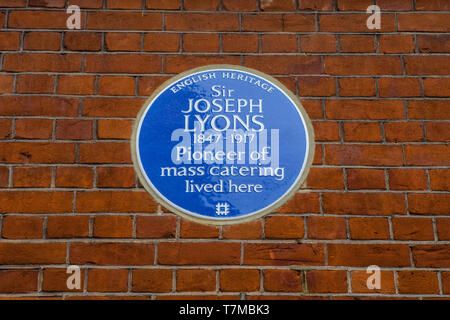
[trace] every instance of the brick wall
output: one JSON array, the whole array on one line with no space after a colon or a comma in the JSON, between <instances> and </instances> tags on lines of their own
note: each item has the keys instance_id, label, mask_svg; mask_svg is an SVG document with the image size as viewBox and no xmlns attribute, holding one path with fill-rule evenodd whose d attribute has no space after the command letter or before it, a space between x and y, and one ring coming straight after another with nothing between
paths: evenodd
<instances>
[{"instance_id":1,"label":"brick wall","mask_svg":"<svg viewBox=\"0 0 450 320\"><path fill-rule=\"evenodd\" d=\"M60 298L115 297L160 299L187 296L236 299L283 298L353 298L396 297L409 298L450 297L450 103L450 0L376 0L383 12L380 31L366 29L366 9L373 0L64 0L0 0L0 214L0 297L53 297ZM223 227L205 226L181 219L158 205L137 182L130 156L130 135L135 116L145 100L160 83L171 76L196 66L219 63L243 65L274 75L299 96L314 125L317 145L313 167L303 189L276 213L250 223ZM67 2L82 7L82 31L66 30ZM81 266L83 278L81 291L66 289L66 267L72 264ZM375 264L382 268L381 290L366 289L366 267Z\"/></svg>"}]
</instances>

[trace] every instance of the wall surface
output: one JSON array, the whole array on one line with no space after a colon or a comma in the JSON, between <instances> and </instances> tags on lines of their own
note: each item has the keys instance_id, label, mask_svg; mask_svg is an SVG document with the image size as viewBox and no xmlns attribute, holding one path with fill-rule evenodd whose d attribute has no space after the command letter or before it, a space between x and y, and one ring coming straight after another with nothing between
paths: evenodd
<instances>
[{"instance_id":1,"label":"wall surface","mask_svg":"<svg viewBox=\"0 0 450 320\"><path fill-rule=\"evenodd\" d=\"M228 299L303 298L334 299L357 298L414 298L450 297L450 0L376 0L382 11L380 31L366 28L366 9L373 0L69 0L0 0L0 232L0 297L81 298L224 298ZM139 108L158 85L171 76L197 66L220 63L247 66L275 76L299 97L313 122L316 138L315 161L305 186L282 208L267 217L244 224L222 227L200 225L177 217L160 206L138 185L130 155L130 132ZM83 279L80 291L66 288L67 265L80 265ZM67 5L79 4L82 16L81 30L66 29ZM366 288L367 266L376 264L382 269L380 290Z\"/></svg>"}]
</instances>

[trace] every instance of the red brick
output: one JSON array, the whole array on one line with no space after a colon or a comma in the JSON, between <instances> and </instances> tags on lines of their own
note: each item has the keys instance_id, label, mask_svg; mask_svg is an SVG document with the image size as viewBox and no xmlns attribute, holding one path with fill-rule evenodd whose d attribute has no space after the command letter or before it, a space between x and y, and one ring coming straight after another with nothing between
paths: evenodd
<instances>
[{"instance_id":1,"label":"red brick","mask_svg":"<svg viewBox=\"0 0 450 320\"><path fill-rule=\"evenodd\" d=\"M283 243L244 243L244 265L264 265L277 266L300 265L322 265L324 262L324 249L322 244L313 244L305 243L301 244Z\"/></svg>"},{"instance_id":2,"label":"red brick","mask_svg":"<svg viewBox=\"0 0 450 320\"><path fill-rule=\"evenodd\" d=\"M408 205L410 214L429 215L450 215L450 194L442 193L444 194L428 194L408 194Z\"/></svg>"},{"instance_id":3,"label":"red brick","mask_svg":"<svg viewBox=\"0 0 450 320\"><path fill-rule=\"evenodd\" d=\"M65 1L63 0L49 0L45 1L37 0L29 0L29 7L40 7L59 8L63 8L65 4Z\"/></svg>"},{"instance_id":4,"label":"red brick","mask_svg":"<svg viewBox=\"0 0 450 320\"><path fill-rule=\"evenodd\" d=\"M419 52L426 53L446 53L450 52L450 35L442 34L437 35L417 35L417 44Z\"/></svg>"},{"instance_id":5,"label":"red brick","mask_svg":"<svg viewBox=\"0 0 450 320\"><path fill-rule=\"evenodd\" d=\"M146 192L134 191L96 191L94 192L79 192L77 195L77 200L76 207L78 212L155 212L157 208L157 204Z\"/></svg>"},{"instance_id":6,"label":"red brick","mask_svg":"<svg viewBox=\"0 0 450 320\"><path fill-rule=\"evenodd\" d=\"M114 9L142 9L142 1L140 0L125 0L127 1L119 0L107 0L106 5L107 8Z\"/></svg>"},{"instance_id":7,"label":"red brick","mask_svg":"<svg viewBox=\"0 0 450 320\"><path fill-rule=\"evenodd\" d=\"M397 75L402 74L402 69L400 57L376 56L328 56L324 58L324 73L334 75Z\"/></svg>"},{"instance_id":8,"label":"red brick","mask_svg":"<svg viewBox=\"0 0 450 320\"><path fill-rule=\"evenodd\" d=\"M0 167L0 187L8 187L9 183L9 169L6 167Z\"/></svg>"},{"instance_id":9,"label":"red brick","mask_svg":"<svg viewBox=\"0 0 450 320\"><path fill-rule=\"evenodd\" d=\"M280 208L277 212L282 213L316 213L320 212L320 208L318 194L308 193L296 193L289 201Z\"/></svg>"},{"instance_id":10,"label":"red brick","mask_svg":"<svg viewBox=\"0 0 450 320\"><path fill-rule=\"evenodd\" d=\"M315 293L346 293L348 289L347 280L347 272L344 270L314 270L306 272L306 279L308 292Z\"/></svg>"},{"instance_id":11,"label":"red brick","mask_svg":"<svg viewBox=\"0 0 450 320\"><path fill-rule=\"evenodd\" d=\"M399 240L434 240L433 224L431 219L413 218L394 218L392 221L394 239Z\"/></svg>"},{"instance_id":12,"label":"red brick","mask_svg":"<svg viewBox=\"0 0 450 320\"><path fill-rule=\"evenodd\" d=\"M311 14L286 14L281 14L282 26L282 31L291 32L313 32L317 31L316 28L315 16ZM272 15L272 17L277 17L277 15ZM279 31L278 29L274 31Z\"/></svg>"},{"instance_id":13,"label":"red brick","mask_svg":"<svg viewBox=\"0 0 450 320\"><path fill-rule=\"evenodd\" d=\"M335 266L345 266L366 267L370 265L377 265L381 267L405 267L410 266L410 262L409 249L408 245L400 244L327 244L328 258L328 265Z\"/></svg>"},{"instance_id":14,"label":"red brick","mask_svg":"<svg viewBox=\"0 0 450 320\"><path fill-rule=\"evenodd\" d=\"M15 139L50 139L52 135L53 127L53 120L49 119L43 119L32 118L28 119L17 119L15 126Z\"/></svg>"},{"instance_id":15,"label":"red brick","mask_svg":"<svg viewBox=\"0 0 450 320\"><path fill-rule=\"evenodd\" d=\"M79 163L106 163L123 164L127 164L131 163L131 157L129 145L128 143L116 142L103 142L99 143L85 143L80 145L79 150Z\"/></svg>"},{"instance_id":16,"label":"red brick","mask_svg":"<svg viewBox=\"0 0 450 320\"><path fill-rule=\"evenodd\" d=\"M70 263L77 264L115 265L153 265L154 261L154 248L153 244L127 242L113 243L107 243L103 242L99 243L91 242L87 243L81 242L71 243L70 250Z\"/></svg>"},{"instance_id":17,"label":"red brick","mask_svg":"<svg viewBox=\"0 0 450 320\"><path fill-rule=\"evenodd\" d=\"M136 238L174 238L176 234L177 220L176 216L138 216L136 220Z\"/></svg>"},{"instance_id":18,"label":"red brick","mask_svg":"<svg viewBox=\"0 0 450 320\"><path fill-rule=\"evenodd\" d=\"M399 100L326 100L326 115L328 119L353 120L357 120L366 119L371 120L404 119L405 117L404 103Z\"/></svg>"},{"instance_id":19,"label":"red brick","mask_svg":"<svg viewBox=\"0 0 450 320\"><path fill-rule=\"evenodd\" d=\"M444 169L438 169L434 170L429 170L431 190L445 191L449 191L450 189L450 170Z\"/></svg>"},{"instance_id":20,"label":"red brick","mask_svg":"<svg viewBox=\"0 0 450 320\"><path fill-rule=\"evenodd\" d=\"M311 34L309 35L304 35L300 36L300 44L302 52L337 52L336 45L337 43L334 35L326 34Z\"/></svg>"},{"instance_id":21,"label":"red brick","mask_svg":"<svg viewBox=\"0 0 450 320\"><path fill-rule=\"evenodd\" d=\"M384 126L386 140L390 142L410 142L423 141L423 131L422 124L418 122L393 122L389 123L385 123Z\"/></svg>"},{"instance_id":22,"label":"red brick","mask_svg":"<svg viewBox=\"0 0 450 320\"><path fill-rule=\"evenodd\" d=\"M308 239L347 239L346 223L345 219L336 217L316 216L312 216L307 218Z\"/></svg>"},{"instance_id":23,"label":"red brick","mask_svg":"<svg viewBox=\"0 0 450 320\"><path fill-rule=\"evenodd\" d=\"M220 271L220 290L224 292L230 291L235 292L247 292L258 291L260 287L260 274L259 270L253 269L225 269Z\"/></svg>"},{"instance_id":24,"label":"red brick","mask_svg":"<svg viewBox=\"0 0 450 320\"><path fill-rule=\"evenodd\" d=\"M265 237L269 239L271 238L278 239L292 239L303 238L304 234L304 221L303 217L281 216L272 216L265 219Z\"/></svg>"},{"instance_id":25,"label":"red brick","mask_svg":"<svg viewBox=\"0 0 450 320\"><path fill-rule=\"evenodd\" d=\"M146 8L149 9L158 9L175 10L180 8L180 0L146 0Z\"/></svg>"},{"instance_id":26,"label":"red brick","mask_svg":"<svg viewBox=\"0 0 450 320\"><path fill-rule=\"evenodd\" d=\"M449 97L450 95L450 79L448 78L427 78L423 80L424 91L426 96L435 97Z\"/></svg>"},{"instance_id":27,"label":"red brick","mask_svg":"<svg viewBox=\"0 0 450 320\"><path fill-rule=\"evenodd\" d=\"M416 0L416 10L423 11L449 11L450 9L450 4L444 0Z\"/></svg>"},{"instance_id":28,"label":"red brick","mask_svg":"<svg viewBox=\"0 0 450 320\"><path fill-rule=\"evenodd\" d=\"M172 289L172 270L168 269L134 269L132 275L132 292L170 292Z\"/></svg>"},{"instance_id":29,"label":"red brick","mask_svg":"<svg viewBox=\"0 0 450 320\"><path fill-rule=\"evenodd\" d=\"M260 239L262 235L262 229L261 220L257 220L249 222L232 225L222 226L222 235L224 239Z\"/></svg>"},{"instance_id":30,"label":"red brick","mask_svg":"<svg viewBox=\"0 0 450 320\"><path fill-rule=\"evenodd\" d=\"M236 11L240 12L245 11L257 11L258 9L258 4L256 0L243 1L241 0L223 0L222 5L223 9L229 11Z\"/></svg>"},{"instance_id":31,"label":"red brick","mask_svg":"<svg viewBox=\"0 0 450 320\"><path fill-rule=\"evenodd\" d=\"M380 124L376 122L345 122L343 125L344 141L357 142L380 142L382 138L381 135L381 131Z\"/></svg>"},{"instance_id":32,"label":"red brick","mask_svg":"<svg viewBox=\"0 0 450 320\"><path fill-rule=\"evenodd\" d=\"M62 75L58 76L58 85L57 92L58 94L79 95L90 95L94 94L95 76L82 76Z\"/></svg>"},{"instance_id":33,"label":"red brick","mask_svg":"<svg viewBox=\"0 0 450 320\"><path fill-rule=\"evenodd\" d=\"M10 75L0 75L0 94L11 93L13 93L14 89L14 76Z\"/></svg>"},{"instance_id":34,"label":"red brick","mask_svg":"<svg viewBox=\"0 0 450 320\"><path fill-rule=\"evenodd\" d=\"M87 22L87 29L96 30L137 30L142 31L157 30L161 30L162 26L162 13L150 12L143 13L137 12L108 12L92 11L88 13Z\"/></svg>"},{"instance_id":35,"label":"red brick","mask_svg":"<svg viewBox=\"0 0 450 320\"><path fill-rule=\"evenodd\" d=\"M38 288L38 270L0 270L0 293L28 293L37 292Z\"/></svg>"},{"instance_id":36,"label":"red brick","mask_svg":"<svg viewBox=\"0 0 450 320\"><path fill-rule=\"evenodd\" d=\"M54 216L48 217L47 224L47 238L83 238L89 236L89 226L90 216Z\"/></svg>"},{"instance_id":37,"label":"red brick","mask_svg":"<svg viewBox=\"0 0 450 320\"><path fill-rule=\"evenodd\" d=\"M258 52L258 46L259 48L258 40L258 36L253 34L224 34L222 39L223 43L222 44L224 52L243 52L241 53L250 52Z\"/></svg>"},{"instance_id":38,"label":"red brick","mask_svg":"<svg viewBox=\"0 0 450 320\"><path fill-rule=\"evenodd\" d=\"M405 214L405 205L404 196L401 194L379 193L324 193L322 197L324 212L331 214L354 214L377 215L384 215Z\"/></svg>"},{"instance_id":39,"label":"red brick","mask_svg":"<svg viewBox=\"0 0 450 320\"><path fill-rule=\"evenodd\" d=\"M141 34L137 33L122 32L120 33L107 33L105 37L105 44L108 51L141 51Z\"/></svg>"},{"instance_id":40,"label":"red brick","mask_svg":"<svg viewBox=\"0 0 450 320\"><path fill-rule=\"evenodd\" d=\"M103 215L94 217L94 228L93 232L95 238L128 238L132 237L133 227L133 218L130 216L106 215Z\"/></svg>"},{"instance_id":41,"label":"red brick","mask_svg":"<svg viewBox=\"0 0 450 320\"><path fill-rule=\"evenodd\" d=\"M46 268L43 273L42 290L46 292L82 292L84 288L84 270L80 269L80 289L69 289L67 286L67 281L71 274L67 272L67 268Z\"/></svg>"},{"instance_id":42,"label":"red brick","mask_svg":"<svg viewBox=\"0 0 450 320\"><path fill-rule=\"evenodd\" d=\"M450 123L448 122L426 122L425 125L426 134L427 138L428 141L449 142L450 142Z\"/></svg>"},{"instance_id":43,"label":"red brick","mask_svg":"<svg viewBox=\"0 0 450 320\"><path fill-rule=\"evenodd\" d=\"M29 191L2 191L0 194L0 211L7 213L57 213L70 212L72 211L73 193L69 192Z\"/></svg>"},{"instance_id":44,"label":"red brick","mask_svg":"<svg viewBox=\"0 0 450 320\"><path fill-rule=\"evenodd\" d=\"M384 170L380 169L346 169L347 177L347 185L350 190L359 190L380 189L382 190L386 188L385 177Z\"/></svg>"},{"instance_id":45,"label":"red brick","mask_svg":"<svg viewBox=\"0 0 450 320\"><path fill-rule=\"evenodd\" d=\"M446 218L438 218L437 220L436 218L436 223L437 229L438 239L442 241L445 240L450 240L450 219Z\"/></svg>"},{"instance_id":46,"label":"red brick","mask_svg":"<svg viewBox=\"0 0 450 320\"><path fill-rule=\"evenodd\" d=\"M166 57L166 73L178 73L194 68L209 64L225 64L240 65L240 58L237 56L231 56L215 55L211 56L201 55L172 55Z\"/></svg>"},{"instance_id":47,"label":"red brick","mask_svg":"<svg viewBox=\"0 0 450 320\"><path fill-rule=\"evenodd\" d=\"M51 51L55 51L60 50L61 44L61 34L56 32L27 32L24 36L24 50L36 50Z\"/></svg>"},{"instance_id":48,"label":"red brick","mask_svg":"<svg viewBox=\"0 0 450 320\"><path fill-rule=\"evenodd\" d=\"M202 34L183 34L183 52L218 52L220 44L219 35L217 34L206 34L200 33Z\"/></svg>"},{"instance_id":49,"label":"red brick","mask_svg":"<svg viewBox=\"0 0 450 320\"><path fill-rule=\"evenodd\" d=\"M399 271L397 275L398 275L398 287L399 293L404 294L439 294L439 287L438 280L436 272L422 271L415 270L413 271Z\"/></svg>"},{"instance_id":50,"label":"red brick","mask_svg":"<svg viewBox=\"0 0 450 320\"><path fill-rule=\"evenodd\" d=\"M408 101L408 119L424 119L431 120L435 119L440 120L450 120L450 107L449 109L446 101L436 100L429 100L425 101Z\"/></svg>"},{"instance_id":51,"label":"red brick","mask_svg":"<svg viewBox=\"0 0 450 320\"><path fill-rule=\"evenodd\" d=\"M86 98L83 102L83 108L82 115L89 117L136 117L137 114L145 101L145 99L137 98ZM127 107L123 108L125 104Z\"/></svg>"},{"instance_id":52,"label":"red brick","mask_svg":"<svg viewBox=\"0 0 450 320\"><path fill-rule=\"evenodd\" d=\"M88 277L87 290L90 292L126 292L128 289L128 269L90 269L88 272Z\"/></svg>"},{"instance_id":53,"label":"red brick","mask_svg":"<svg viewBox=\"0 0 450 320\"><path fill-rule=\"evenodd\" d=\"M66 29L66 25L67 15L65 11L39 10L22 10L18 11L11 11L8 16L8 28L35 29ZM81 12L81 21L83 21L85 13Z\"/></svg>"},{"instance_id":54,"label":"red brick","mask_svg":"<svg viewBox=\"0 0 450 320\"><path fill-rule=\"evenodd\" d=\"M83 167L58 167L56 170L55 185L56 187L71 188L92 188L93 180L93 171L91 168Z\"/></svg>"},{"instance_id":55,"label":"red brick","mask_svg":"<svg viewBox=\"0 0 450 320\"><path fill-rule=\"evenodd\" d=\"M411 11L412 9L412 2L408 0L377 0L376 2L378 6L380 6L381 10L384 11Z\"/></svg>"},{"instance_id":56,"label":"red brick","mask_svg":"<svg viewBox=\"0 0 450 320\"><path fill-rule=\"evenodd\" d=\"M446 56L407 56L404 58L405 62L405 67L407 75L448 75L450 72L450 57Z\"/></svg>"},{"instance_id":57,"label":"red brick","mask_svg":"<svg viewBox=\"0 0 450 320\"><path fill-rule=\"evenodd\" d=\"M56 139L61 140L88 140L92 139L93 135L93 120L71 119L61 119L57 120L56 131Z\"/></svg>"},{"instance_id":58,"label":"red brick","mask_svg":"<svg viewBox=\"0 0 450 320\"><path fill-rule=\"evenodd\" d=\"M1 6L4 7L13 7L18 8L20 7L25 8L26 6L26 0L1 0L0 3Z\"/></svg>"},{"instance_id":59,"label":"red brick","mask_svg":"<svg viewBox=\"0 0 450 320\"><path fill-rule=\"evenodd\" d=\"M375 52L375 40L373 36L365 35L340 35L340 46L341 52L348 52L353 53L364 52L362 53L371 52L369 53Z\"/></svg>"},{"instance_id":60,"label":"red brick","mask_svg":"<svg viewBox=\"0 0 450 320\"><path fill-rule=\"evenodd\" d=\"M216 271L212 270L196 269L179 269L177 272L177 291L181 292L184 291L194 292L201 291L215 291L216 285Z\"/></svg>"},{"instance_id":61,"label":"red brick","mask_svg":"<svg viewBox=\"0 0 450 320\"><path fill-rule=\"evenodd\" d=\"M389 181L389 185L390 189L395 190L427 190L427 178L425 170L419 169L388 169Z\"/></svg>"},{"instance_id":62,"label":"red brick","mask_svg":"<svg viewBox=\"0 0 450 320\"><path fill-rule=\"evenodd\" d=\"M392 271L380 271L380 289L369 289L367 286L367 279L374 273L367 273L365 269L364 271L355 271L351 272L351 277L352 293L372 293L391 294L395 294L395 288L394 275Z\"/></svg>"},{"instance_id":63,"label":"red brick","mask_svg":"<svg viewBox=\"0 0 450 320\"><path fill-rule=\"evenodd\" d=\"M303 1L299 1L299 10L303 10L322 11L333 11L334 6L333 4L333 0L301 0Z\"/></svg>"},{"instance_id":64,"label":"red brick","mask_svg":"<svg viewBox=\"0 0 450 320\"><path fill-rule=\"evenodd\" d=\"M302 105L311 119L322 119L323 117L322 104L320 100L309 100L311 99L305 100L304 99L300 101Z\"/></svg>"},{"instance_id":65,"label":"red brick","mask_svg":"<svg viewBox=\"0 0 450 320\"><path fill-rule=\"evenodd\" d=\"M283 16L279 14L255 14L242 14L242 31L282 31L283 25Z\"/></svg>"},{"instance_id":66,"label":"red brick","mask_svg":"<svg viewBox=\"0 0 450 320\"><path fill-rule=\"evenodd\" d=\"M52 173L52 169L49 167L14 167L13 174L13 186L19 188L25 188L29 187L40 188L49 188L51 185Z\"/></svg>"},{"instance_id":67,"label":"red brick","mask_svg":"<svg viewBox=\"0 0 450 320\"><path fill-rule=\"evenodd\" d=\"M4 71L29 72L27 71L46 72L74 72L81 71L81 55L77 54L30 53L13 53L4 55Z\"/></svg>"},{"instance_id":68,"label":"red brick","mask_svg":"<svg viewBox=\"0 0 450 320\"><path fill-rule=\"evenodd\" d=\"M441 244L443 245L416 245L412 247L413 258L415 266L419 268L431 267L432 268L448 268L450 265L450 254L449 245Z\"/></svg>"},{"instance_id":69,"label":"red brick","mask_svg":"<svg viewBox=\"0 0 450 320\"><path fill-rule=\"evenodd\" d=\"M182 219L180 229L180 237L183 238L218 238L219 234L219 228L216 226L205 225L190 221Z\"/></svg>"},{"instance_id":70,"label":"red brick","mask_svg":"<svg viewBox=\"0 0 450 320\"><path fill-rule=\"evenodd\" d=\"M381 35L378 39L378 49L380 53L410 53L414 52L415 48L414 39L412 35Z\"/></svg>"},{"instance_id":71,"label":"red brick","mask_svg":"<svg viewBox=\"0 0 450 320\"><path fill-rule=\"evenodd\" d=\"M211 242L161 242L158 246L158 263L162 265L222 265L239 264L241 248L239 243Z\"/></svg>"},{"instance_id":72,"label":"red brick","mask_svg":"<svg viewBox=\"0 0 450 320\"><path fill-rule=\"evenodd\" d=\"M294 0L261 0L260 4L262 12L263 11L295 11L296 9L296 4Z\"/></svg>"},{"instance_id":73,"label":"red brick","mask_svg":"<svg viewBox=\"0 0 450 320\"><path fill-rule=\"evenodd\" d=\"M264 271L264 280L263 285L265 291L274 292L303 292L303 287L302 283L303 279L301 271L293 270L280 270L268 269Z\"/></svg>"},{"instance_id":74,"label":"red brick","mask_svg":"<svg viewBox=\"0 0 450 320\"><path fill-rule=\"evenodd\" d=\"M415 78L380 78L378 81L379 91L380 97L416 97L421 96L421 91L419 79Z\"/></svg>"},{"instance_id":75,"label":"red brick","mask_svg":"<svg viewBox=\"0 0 450 320\"><path fill-rule=\"evenodd\" d=\"M450 272L443 272L441 273L442 283L442 290L444 294L449 294L450 292Z\"/></svg>"},{"instance_id":76,"label":"red brick","mask_svg":"<svg viewBox=\"0 0 450 320\"><path fill-rule=\"evenodd\" d=\"M324 77L299 77L298 80L299 96L336 96L336 83L334 78Z\"/></svg>"},{"instance_id":77,"label":"red brick","mask_svg":"<svg viewBox=\"0 0 450 320\"><path fill-rule=\"evenodd\" d=\"M100 51L102 47L102 39L100 33L86 32L69 32L65 34L64 41L64 48L71 51Z\"/></svg>"},{"instance_id":78,"label":"red brick","mask_svg":"<svg viewBox=\"0 0 450 320\"><path fill-rule=\"evenodd\" d=\"M238 16L234 14L208 13L167 13L165 16L165 22L166 30L171 31L239 31L239 25Z\"/></svg>"},{"instance_id":79,"label":"red brick","mask_svg":"<svg viewBox=\"0 0 450 320\"><path fill-rule=\"evenodd\" d=\"M97 187L104 188L131 188L135 186L135 175L134 171L132 167L97 167Z\"/></svg>"},{"instance_id":80,"label":"red brick","mask_svg":"<svg viewBox=\"0 0 450 320\"><path fill-rule=\"evenodd\" d=\"M108 55L87 55L85 65L86 72L91 73L136 73L140 74L145 73L156 73L161 72L162 64L161 57L157 56L134 54L112 54Z\"/></svg>"},{"instance_id":81,"label":"red brick","mask_svg":"<svg viewBox=\"0 0 450 320\"><path fill-rule=\"evenodd\" d=\"M358 240L365 240L386 239L390 239L389 228L389 224L387 218L349 218L349 227L350 235L351 239Z\"/></svg>"},{"instance_id":82,"label":"red brick","mask_svg":"<svg viewBox=\"0 0 450 320\"><path fill-rule=\"evenodd\" d=\"M0 143L0 154L3 154L2 161L6 163L73 163L75 156L75 148L74 144L68 143L40 143L36 142L28 143L23 142L7 143Z\"/></svg>"},{"instance_id":83,"label":"red brick","mask_svg":"<svg viewBox=\"0 0 450 320\"><path fill-rule=\"evenodd\" d=\"M136 82L134 77L124 76L103 76L99 78L98 85L98 95L124 95L133 96L135 93L135 84Z\"/></svg>"},{"instance_id":84,"label":"red brick","mask_svg":"<svg viewBox=\"0 0 450 320\"><path fill-rule=\"evenodd\" d=\"M17 83L16 90L17 93L52 93L54 89L54 76L46 75L25 74L27 75L19 75L17 79Z\"/></svg>"},{"instance_id":85,"label":"red brick","mask_svg":"<svg viewBox=\"0 0 450 320\"><path fill-rule=\"evenodd\" d=\"M316 143L314 157L313 161L313 165L319 165L323 164L323 146L321 145L317 145Z\"/></svg>"},{"instance_id":86,"label":"red brick","mask_svg":"<svg viewBox=\"0 0 450 320\"><path fill-rule=\"evenodd\" d=\"M209 11L215 11L218 9L219 5L219 0L184 0L183 2L185 11L186 10L190 10Z\"/></svg>"},{"instance_id":87,"label":"red brick","mask_svg":"<svg viewBox=\"0 0 450 320\"><path fill-rule=\"evenodd\" d=\"M169 79L169 77L161 76L153 76L151 77L140 77L138 87L139 85L139 95L144 96L148 96L152 94L155 90L167 80Z\"/></svg>"},{"instance_id":88,"label":"red brick","mask_svg":"<svg viewBox=\"0 0 450 320\"><path fill-rule=\"evenodd\" d=\"M29 217L11 216L7 216L3 218L2 229L2 237L8 239L38 239L42 238L43 232L43 222L42 218L38 217Z\"/></svg>"},{"instance_id":89,"label":"red brick","mask_svg":"<svg viewBox=\"0 0 450 320\"><path fill-rule=\"evenodd\" d=\"M450 165L450 158L448 157L450 148L448 145L406 145L405 148L405 153L406 165L426 165L446 166Z\"/></svg>"},{"instance_id":90,"label":"red brick","mask_svg":"<svg viewBox=\"0 0 450 320\"><path fill-rule=\"evenodd\" d=\"M379 32L392 32L396 31L395 18L393 14L382 14L381 17L382 21L381 25L381 29L377 30L368 29L366 23L368 16L365 12L363 13L336 13L331 15L327 14L319 15L319 21L320 31L325 32L344 32L342 33L356 32L373 33L374 31ZM364 7L364 12L365 11L368 6Z\"/></svg>"},{"instance_id":91,"label":"red brick","mask_svg":"<svg viewBox=\"0 0 450 320\"><path fill-rule=\"evenodd\" d=\"M66 243L52 243L48 242L30 243L1 242L0 245L0 263L5 265L26 264L64 264L66 257Z\"/></svg>"},{"instance_id":92,"label":"red brick","mask_svg":"<svg viewBox=\"0 0 450 320\"><path fill-rule=\"evenodd\" d=\"M297 52L298 48L297 35L293 34L262 34L262 52L281 52L286 53L293 52Z\"/></svg>"},{"instance_id":93,"label":"red brick","mask_svg":"<svg viewBox=\"0 0 450 320\"><path fill-rule=\"evenodd\" d=\"M366 11L367 7L373 4L371 0L337 0L337 6L338 10L343 11Z\"/></svg>"},{"instance_id":94,"label":"red brick","mask_svg":"<svg viewBox=\"0 0 450 320\"><path fill-rule=\"evenodd\" d=\"M178 52L180 49L180 36L177 34L165 33L163 34L145 34L144 39L144 51L157 52Z\"/></svg>"},{"instance_id":95,"label":"red brick","mask_svg":"<svg viewBox=\"0 0 450 320\"><path fill-rule=\"evenodd\" d=\"M450 14L434 14L428 13L424 14L416 13L402 13L397 15L398 23L398 31L409 31L432 32L447 32L450 27Z\"/></svg>"},{"instance_id":96,"label":"red brick","mask_svg":"<svg viewBox=\"0 0 450 320\"><path fill-rule=\"evenodd\" d=\"M342 169L338 168L311 168L307 178L306 187L311 189L315 189L340 190L344 189L344 178Z\"/></svg>"},{"instance_id":97,"label":"red brick","mask_svg":"<svg viewBox=\"0 0 450 320\"><path fill-rule=\"evenodd\" d=\"M0 50L19 50L20 46L20 32L0 32ZM0 19L4 19L4 14L0 15Z\"/></svg>"},{"instance_id":98,"label":"red brick","mask_svg":"<svg viewBox=\"0 0 450 320\"><path fill-rule=\"evenodd\" d=\"M332 165L341 165L350 166L354 165L361 166L400 166L403 164L402 157L402 150L400 146L374 145L330 145L325 145L325 163Z\"/></svg>"},{"instance_id":99,"label":"red brick","mask_svg":"<svg viewBox=\"0 0 450 320\"><path fill-rule=\"evenodd\" d=\"M368 97L375 96L376 92L375 82L374 79L368 78L339 78L339 96L359 96Z\"/></svg>"}]
</instances>

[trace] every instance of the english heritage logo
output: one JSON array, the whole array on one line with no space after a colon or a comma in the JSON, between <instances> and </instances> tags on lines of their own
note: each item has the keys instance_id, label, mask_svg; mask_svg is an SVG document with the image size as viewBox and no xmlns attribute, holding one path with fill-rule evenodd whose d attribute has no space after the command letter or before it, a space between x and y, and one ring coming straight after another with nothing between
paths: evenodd
<instances>
[{"instance_id":1,"label":"english heritage logo","mask_svg":"<svg viewBox=\"0 0 450 320\"><path fill-rule=\"evenodd\" d=\"M200 222L214 224L228 224L246 221L271 212L293 196L305 179L313 159L314 141L312 125L300 102L289 90L272 77L255 70L231 65L215 65L198 68L181 74L165 82L147 101L138 115L132 139L132 151L135 168L142 184L161 204L179 215Z\"/></svg>"}]
</instances>

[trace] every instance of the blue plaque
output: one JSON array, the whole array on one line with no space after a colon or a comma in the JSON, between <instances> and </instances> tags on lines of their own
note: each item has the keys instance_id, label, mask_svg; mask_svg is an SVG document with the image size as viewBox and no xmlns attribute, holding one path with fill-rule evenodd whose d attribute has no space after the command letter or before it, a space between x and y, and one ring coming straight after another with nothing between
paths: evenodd
<instances>
[{"instance_id":1,"label":"blue plaque","mask_svg":"<svg viewBox=\"0 0 450 320\"><path fill-rule=\"evenodd\" d=\"M307 114L298 100L285 86L272 77L252 69L229 65L211 65L190 70L171 78L158 88L146 102L137 117L132 139L132 152L135 168L141 182L147 191L165 207L186 218L209 224L229 224L247 221L271 212L291 198L305 180L313 159L314 149L313 129Z\"/></svg>"}]
</instances>

